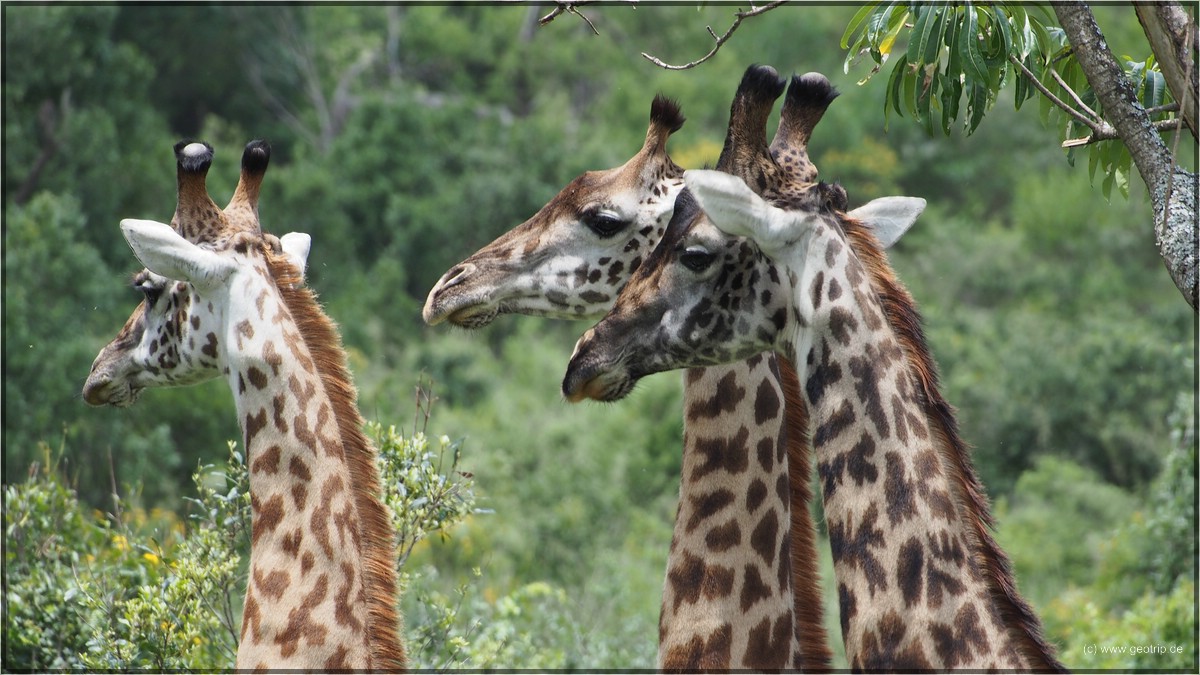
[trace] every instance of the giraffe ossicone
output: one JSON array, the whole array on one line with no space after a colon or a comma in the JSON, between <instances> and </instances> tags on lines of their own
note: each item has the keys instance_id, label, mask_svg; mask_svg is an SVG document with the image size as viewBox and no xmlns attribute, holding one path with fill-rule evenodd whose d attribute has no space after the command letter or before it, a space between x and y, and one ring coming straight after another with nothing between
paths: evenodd
<instances>
[{"instance_id":1,"label":"giraffe ossicone","mask_svg":"<svg viewBox=\"0 0 1200 675\"><path fill-rule=\"evenodd\" d=\"M245 147L240 181L228 206L222 210L209 197L204 179L213 159L210 145L186 142L176 145L179 199L171 225L145 220L124 219L120 229L146 269L135 275L134 286L145 296L114 340L100 351L84 386L84 400L93 405L130 406L145 388L191 384L224 376L232 389L249 472L251 513L249 573L236 661L237 670L403 670L407 664L397 605L395 538L388 509L379 499L381 491L375 451L363 433L354 388L338 332L301 280L311 241L306 233L290 233L279 239L262 231L258 218L259 187L270 156L268 144L255 140Z\"/></svg>"}]
</instances>

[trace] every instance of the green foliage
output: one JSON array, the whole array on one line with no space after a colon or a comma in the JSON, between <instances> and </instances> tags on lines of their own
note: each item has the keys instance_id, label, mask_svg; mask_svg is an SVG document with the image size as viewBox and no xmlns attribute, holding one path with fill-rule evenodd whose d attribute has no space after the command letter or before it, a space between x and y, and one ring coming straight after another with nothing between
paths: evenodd
<instances>
[{"instance_id":1,"label":"green foliage","mask_svg":"<svg viewBox=\"0 0 1200 675\"><path fill-rule=\"evenodd\" d=\"M1092 196L1084 178L1059 164L1040 175L1020 178L1016 192L1022 196L1001 222L952 217L933 206L892 254L893 264L920 303L933 352L939 363L948 400L958 407L965 436L975 447L974 459L994 495L1010 492L1021 473L1032 466L1034 457L1049 453L1089 468L1105 481L1130 489L1148 483L1160 470L1175 393L1194 385L1193 369L1181 367L1191 333L1189 317L1177 309L1159 259L1126 225L1143 205L1136 203L1106 204ZM1145 289L1127 302L1112 302L1133 288Z\"/></svg>"},{"instance_id":2,"label":"green foliage","mask_svg":"<svg viewBox=\"0 0 1200 675\"><path fill-rule=\"evenodd\" d=\"M196 504L201 508L187 528L170 514L148 513L115 500L115 515L108 516L82 507L51 464L22 483L5 487L5 510L8 517L6 567L5 665L14 669L149 668L160 670L183 668L216 669L230 665L237 635L232 610L240 601L239 548L244 548L249 501L245 491L245 470L235 452L223 486L207 487L211 467L202 467L194 476L201 495Z\"/></svg>"},{"instance_id":3,"label":"green foliage","mask_svg":"<svg viewBox=\"0 0 1200 675\"><path fill-rule=\"evenodd\" d=\"M418 432L409 438L399 434L393 425L385 429L380 423L372 422L366 427L378 450L378 462L385 491L384 502L391 511L394 527L398 534L397 568L401 570L416 545L432 533L441 531L465 519L475 511L471 475L458 471L462 442L452 443L446 435L438 439L439 447L435 453L423 432ZM449 468L443 468L447 452L451 455Z\"/></svg>"},{"instance_id":4,"label":"green foliage","mask_svg":"<svg viewBox=\"0 0 1200 675\"><path fill-rule=\"evenodd\" d=\"M996 512L1001 525L999 537L1021 574L1021 589L1039 607L1049 635L1062 646L1061 658L1072 669L1107 669L1194 670L1197 663L1195 597L1196 562L1194 392L1186 392L1171 415L1172 443L1163 470L1148 490L1148 501L1099 480L1095 475L1069 462L1045 457L1021 477L1011 501L1000 500Z\"/></svg>"},{"instance_id":5,"label":"green foliage","mask_svg":"<svg viewBox=\"0 0 1200 675\"><path fill-rule=\"evenodd\" d=\"M1181 578L1168 595L1144 594L1128 611L1115 615L1107 613L1081 591L1066 592L1062 599L1053 602L1044 614L1046 622L1065 644L1060 657L1070 668L1078 670L1145 670L1157 672L1191 672L1197 668L1195 597L1194 580Z\"/></svg>"},{"instance_id":6,"label":"green foliage","mask_svg":"<svg viewBox=\"0 0 1200 675\"><path fill-rule=\"evenodd\" d=\"M1032 469L1022 474L1013 491L1013 497L1000 499L996 506L996 517L1003 525L1000 542L1005 550L1009 551L1016 568L1021 571L1022 591L1035 602L1042 603L1056 596L1065 583L1083 586L1094 583L1102 549L1112 529L1123 522L1136 503L1132 495L1099 479L1094 473L1069 461L1049 456L1038 458Z\"/></svg>"},{"instance_id":7,"label":"green foliage","mask_svg":"<svg viewBox=\"0 0 1200 675\"><path fill-rule=\"evenodd\" d=\"M115 497L113 516L82 507L50 461L50 450L43 445L44 469L34 468L28 481L5 487L6 536L5 665L15 669L92 669L224 670L234 663L240 626L240 608L246 585L245 555L249 545L250 493L244 458L230 441L228 462L224 467L202 466L193 475L198 497L188 499L189 517L184 523L168 512L144 512ZM398 535L397 566L403 566L412 550L434 534L446 539L449 530L475 510L470 476L456 471L460 447L443 437L436 452L422 433L407 438L376 422L367 429L377 439L385 502L391 508ZM417 661L434 663L439 648L468 646L454 631L454 614L436 593L418 592L420 621L407 623L422 648L413 653ZM422 575L401 572L402 586L422 588ZM446 664L465 663L452 650ZM493 652L504 642L492 639Z\"/></svg>"},{"instance_id":8,"label":"green foliage","mask_svg":"<svg viewBox=\"0 0 1200 675\"><path fill-rule=\"evenodd\" d=\"M213 466L202 466L193 476L200 497L190 500L196 508L185 535L166 548L153 536L123 535L119 546L140 553L147 575L134 584L108 570L98 570L80 583L81 602L94 616L88 652L80 657L89 668L111 670L150 668L158 670L228 668L235 658L240 618L233 613L241 601L246 581L240 553L248 547L250 501L248 479L243 456L229 443L230 460L222 473Z\"/></svg>"},{"instance_id":9,"label":"green foliage","mask_svg":"<svg viewBox=\"0 0 1200 675\"><path fill-rule=\"evenodd\" d=\"M844 31L841 47L848 50L845 71L865 52L876 65L860 83L877 73L892 54L899 36L906 28L910 30L907 48L893 68L886 89L885 113L909 114L932 135L936 124L947 135L962 111L967 134L974 132L1001 89L1012 77L1013 61L1024 62L1034 53L1052 48L1044 8L1033 17L1022 3L974 4L874 3L861 8ZM1017 107L1033 94L1026 82L1018 78L1015 99Z\"/></svg>"},{"instance_id":10,"label":"green foliage","mask_svg":"<svg viewBox=\"0 0 1200 675\"><path fill-rule=\"evenodd\" d=\"M79 668L83 665L78 655L86 649L87 622L74 601L79 589L72 583L75 568L84 565L90 551L104 547L105 531L80 508L74 494L53 477L52 470L48 463L30 468L30 482L23 484L6 484L4 491L5 531L4 667L41 670ZM43 444L42 454L48 461L51 451Z\"/></svg>"},{"instance_id":11,"label":"green foliage","mask_svg":"<svg viewBox=\"0 0 1200 675\"><path fill-rule=\"evenodd\" d=\"M885 88L884 116L908 114L932 136L936 127L948 136L961 113L966 134L974 133L1005 87L1012 84L1016 109L1030 98L1039 97L1043 123L1057 128L1065 141L1087 137L1092 132L1033 84L1102 121L1104 114L1061 28L1054 25L1055 17L1044 7L1015 2L987 3L867 3L853 16L842 35L841 48L846 49L845 72L866 53L875 65L858 84L863 84L881 69L896 49L901 34L907 34L907 48L898 55ZM1152 121L1172 119L1175 113L1160 109L1174 100L1152 56L1138 61L1125 55L1126 74L1145 108L1153 108ZM1089 175L1094 179L1099 168L1104 196L1109 197L1114 185L1128 198L1131 157L1123 143L1111 140L1089 144ZM1076 142L1065 143L1069 161L1074 165Z\"/></svg>"}]
</instances>

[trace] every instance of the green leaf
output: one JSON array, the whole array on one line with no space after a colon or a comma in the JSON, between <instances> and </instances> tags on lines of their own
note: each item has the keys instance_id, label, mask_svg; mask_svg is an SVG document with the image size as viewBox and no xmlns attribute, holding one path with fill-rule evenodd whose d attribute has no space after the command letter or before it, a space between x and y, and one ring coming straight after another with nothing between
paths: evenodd
<instances>
[{"instance_id":1,"label":"green leaf","mask_svg":"<svg viewBox=\"0 0 1200 675\"><path fill-rule=\"evenodd\" d=\"M850 21L842 36L840 46L844 49L849 48L849 37L856 31L866 18L870 14L878 8L880 2L868 2L856 12Z\"/></svg>"},{"instance_id":2,"label":"green leaf","mask_svg":"<svg viewBox=\"0 0 1200 675\"><path fill-rule=\"evenodd\" d=\"M995 55L1002 62L1007 61L1008 56L1014 52L1013 45L1013 32L1007 15L1000 8L993 8L990 15L998 30L993 31L993 36L998 35L1000 41L999 48L999 53Z\"/></svg>"},{"instance_id":3,"label":"green leaf","mask_svg":"<svg viewBox=\"0 0 1200 675\"><path fill-rule=\"evenodd\" d=\"M1089 154L1088 168L1089 176L1089 182L1095 183L1094 182L1095 175L1100 163L1100 153L1094 147Z\"/></svg>"},{"instance_id":4,"label":"green leaf","mask_svg":"<svg viewBox=\"0 0 1200 675\"><path fill-rule=\"evenodd\" d=\"M868 18L864 32L869 45L877 48L881 41L882 35L890 24L889 20L894 18L894 12L902 12L906 15L908 12L901 7L897 7L895 2L889 2Z\"/></svg>"},{"instance_id":5,"label":"green leaf","mask_svg":"<svg viewBox=\"0 0 1200 675\"><path fill-rule=\"evenodd\" d=\"M1157 70L1152 69L1148 69L1145 74L1144 81L1144 87L1142 95L1142 103L1144 107L1149 108L1155 107L1163 105L1165 96L1166 86L1165 79L1162 73Z\"/></svg>"},{"instance_id":6,"label":"green leaf","mask_svg":"<svg viewBox=\"0 0 1200 675\"><path fill-rule=\"evenodd\" d=\"M942 123L943 131L946 135L950 134L953 123L957 118L962 91L962 86L957 76L949 77L943 74L938 74L941 82Z\"/></svg>"},{"instance_id":7,"label":"green leaf","mask_svg":"<svg viewBox=\"0 0 1200 675\"><path fill-rule=\"evenodd\" d=\"M1001 5L1011 18L1012 24L1016 29L1013 35L1014 45L1018 58L1024 61L1030 53L1036 38L1033 32L1029 16L1023 3L1006 2Z\"/></svg>"},{"instance_id":8,"label":"green leaf","mask_svg":"<svg viewBox=\"0 0 1200 675\"><path fill-rule=\"evenodd\" d=\"M969 82L969 96L968 107L970 116L967 127L969 136L977 128L982 119L987 106L988 94L988 88L986 84L981 82Z\"/></svg>"},{"instance_id":9,"label":"green leaf","mask_svg":"<svg viewBox=\"0 0 1200 675\"><path fill-rule=\"evenodd\" d=\"M920 79L916 101L917 111L917 118L923 125L928 135L933 136L933 120L930 110L931 104L936 96L938 87L938 79L937 64L928 64L917 70L917 75Z\"/></svg>"},{"instance_id":10,"label":"green leaf","mask_svg":"<svg viewBox=\"0 0 1200 675\"><path fill-rule=\"evenodd\" d=\"M922 6L918 5L915 11L917 12L912 33L909 41L906 55L910 63L920 64L933 62L934 58L928 55L936 54L940 45L941 35L941 9L935 6Z\"/></svg>"},{"instance_id":11,"label":"green leaf","mask_svg":"<svg viewBox=\"0 0 1200 675\"><path fill-rule=\"evenodd\" d=\"M886 58L890 53L899 34L906 25L907 12L902 13L898 12L894 12L887 30L879 44L879 52Z\"/></svg>"},{"instance_id":12,"label":"green leaf","mask_svg":"<svg viewBox=\"0 0 1200 675\"><path fill-rule=\"evenodd\" d=\"M963 68L968 80L974 80L984 84L988 81L988 75L986 63L979 49L977 35L979 26L977 11L973 6L968 5L965 10L965 24L960 28L959 41L959 53Z\"/></svg>"},{"instance_id":13,"label":"green leaf","mask_svg":"<svg viewBox=\"0 0 1200 675\"><path fill-rule=\"evenodd\" d=\"M907 68L907 59L903 54L895 65L889 78L885 103L885 130L891 110L894 109L898 115L903 115L900 100L900 89L902 84L904 72Z\"/></svg>"},{"instance_id":14,"label":"green leaf","mask_svg":"<svg viewBox=\"0 0 1200 675\"><path fill-rule=\"evenodd\" d=\"M917 104L917 97L918 89L917 82L919 76L913 71L912 64L907 64L911 67L906 67L903 77L904 96L903 100L908 111L914 118L920 121Z\"/></svg>"}]
</instances>

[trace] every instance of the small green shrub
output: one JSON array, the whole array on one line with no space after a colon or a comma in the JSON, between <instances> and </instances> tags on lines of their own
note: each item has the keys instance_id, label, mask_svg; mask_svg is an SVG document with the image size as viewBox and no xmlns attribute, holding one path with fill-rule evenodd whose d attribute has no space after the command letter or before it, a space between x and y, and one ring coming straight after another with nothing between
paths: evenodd
<instances>
[{"instance_id":1,"label":"small green shrub","mask_svg":"<svg viewBox=\"0 0 1200 675\"><path fill-rule=\"evenodd\" d=\"M170 513L137 509L115 496L113 515L85 509L51 462L49 448L42 446L45 463L33 465L27 481L5 487L4 504L6 514L4 656L5 670L51 670L76 669L227 670L235 663L245 586L250 514L249 484L243 455L229 442L229 461L224 467L202 466L192 475L198 495L187 499L188 516L182 520ZM403 566L412 550L428 537L446 532L475 510L470 475L456 471L461 447L442 436L435 450L422 432L408 438L377 423L367 427L377 440L385 501L392 510L399 542L397 567ZM466 640L455 624L457 607L439 595L417 592L423 609L409 624L409 633L417 637L414 661L424 667L450 667L467 663ZM402 589L420 581L421 574L401 573Z\"/></svg>"}]
</instances>

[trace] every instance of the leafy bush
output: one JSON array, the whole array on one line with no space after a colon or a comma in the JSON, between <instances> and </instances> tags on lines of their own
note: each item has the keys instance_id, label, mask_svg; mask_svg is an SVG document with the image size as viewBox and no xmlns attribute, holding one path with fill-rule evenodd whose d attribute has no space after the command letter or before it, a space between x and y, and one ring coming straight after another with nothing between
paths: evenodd
<instances>
[{"instance_id":1,"label":"leafy bush","mask_svg":"<svg viewBox=\"0 0 1200 675\"><path fill-rule=\"evenodd\" d=\"M4 667L18 670L71 669L225 670L233 666L240 629L240 613L246 585L245 555L250 521L249 483L243 456L230 441L228 463L224 467L202 466L192 475L198 496L188 499L189 516L181 522L173 514L132 508L126 501L115 497L112 515L84 508L50 461L50 450L43 445L44 464L36 465L27 481L4 488L7 523ZM368 427L379 443L385 502L391 507L400 543L396 565L403 565L413 548L432 535L445 533L475 509L470 477L456 471L460 448L444 437L435 451L421 432L407 438L375 422ZM451 633L454 618L442 606L430 604L417 618L450 616L450 621L410 624L409 630L420 637ZM428 649L414 653L416 663L437 663ZM420 583L420 574L401 575L402 587ZM448 452L452 455L450 466L442 466ZM434 640L418 640L416 644L436 644Z\"/></svg>"},{"instance_id":2,"label":"leafy bush","mask_svg":"<svg viewBox=\"0 0 1200 675\"><path fill-rule=\"evenodd\" d=\"M1050 604L1045 614L1047 624L1056 628L1055 632L1064 645L1060 657L1069 668L1080 670L1145 670L1157 672L1177 671L1194 672L1197 666L1196 636L1195 585L1193 580L1181 578L1169 594L1161 595L1149 592L1140 597L1128 611L1112 614L1090 599L1086 591L1076 589L1068 592Z\"/></svg>"}]
</instances>

